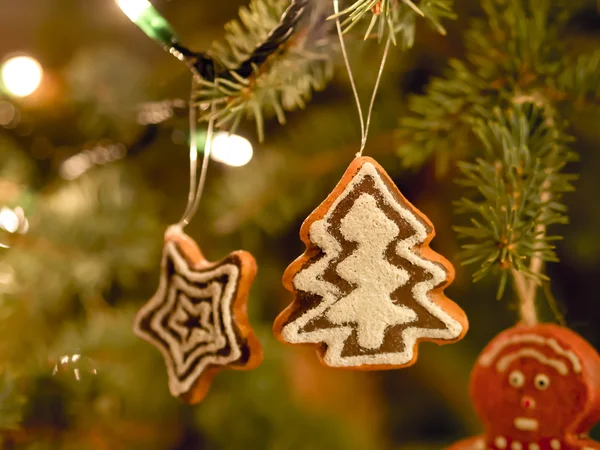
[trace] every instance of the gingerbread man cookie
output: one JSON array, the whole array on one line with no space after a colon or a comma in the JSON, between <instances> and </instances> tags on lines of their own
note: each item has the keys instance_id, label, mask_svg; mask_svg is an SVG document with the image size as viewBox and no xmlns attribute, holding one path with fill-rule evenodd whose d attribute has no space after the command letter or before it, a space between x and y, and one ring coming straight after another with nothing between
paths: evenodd
<instances>
[{"instance_id":1,"label":"gingerbread man cookie","mask_svg":"<svg viewBox=\"0 0 600 450\"><path fill-rule=\"evenodd\" d=\"M453 445L450 450L583 450L600 449L600 444L587 438L590 428L600 420L600 357L593 347L580 336L566 328L551 324L543 324L530 327L519 325L500 334L487 346L479 357L472 372L470 389L472 401L485 429L485 434Z\"/></svg>"},{"instance_id":2,"label":"gingerbread man cookie","mask_svg":"<svg viewBox=\"0 0 600 450\"><path fill-rule=\"evenodd\" d=\"M354 160L333 192L303 223L300 234L307 248L306 252L286 269L283 279L285 287L294 294L294 302L275 319L274 330L277 337L285 343L315 345L324 364L333 367L369 370L399 368L416 362L418 341L431 341L441 344L455 342L463 337L468 327L466 316L458 306L444 296L443 290L453 280L454 272L450 263L427 246L434 235L434 228L427 218L404 198L382 167L370 157L359 157Z\"/></svg>"},{"instance_id":3,"label":"gingerbread man cookie","mask_svg":"<svg viewBox=\"0 0 600 450\"><path fill-rule=\"evenodd\" d=\"M195 242L175 225L166 231L160 283L156 293L142 308L137 315L134 330L137 335L157 347L162 353L166 363L171 394L191 403L197 403L205 396L214 375L223 368L254 369L262 360L262 351L260 343L249 326L246 309L249 290L256 273L256 264L252 255L244 251L235 251L218 263L211 263L206 260Z\"/></svg>"}]
</instances>

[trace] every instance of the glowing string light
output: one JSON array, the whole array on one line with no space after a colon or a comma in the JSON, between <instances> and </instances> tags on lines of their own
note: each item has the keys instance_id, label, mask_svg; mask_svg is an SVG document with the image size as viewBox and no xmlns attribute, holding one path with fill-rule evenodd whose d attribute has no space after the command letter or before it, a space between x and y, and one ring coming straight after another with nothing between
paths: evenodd
<instances>
[{"instance_id":1,"label":"glowing string light","mask_svg":"<svg viewBox=\"0 0 600 450\"><path fill-rule=\"evenodd\" d=\"M134 1L128 0L117 0L118 5L131 21L135 22L143 15L145 11L152 7L149 1L145 0Z\"/></svg>"},{"instance_id":2,"label":"glowing string light","mask_svg":"<svg viewBox=\"0 0 600 450\"><path fill-rule=\"evenodd\" d=\"M7 60L2 64L1 71L1 77L4 88L9 94L18 97L25 97L33 93L40 85L42 80L43 72L41 65L34 58L27 56L16 56Z\"/></svg>"},{"instance_id":3,"label":"glowing string light","mask_svg":"<svg viewBox=\"0 0 600 450\"><path fill-rule=\"evenodd\" d=\"M148 0L116 0L118 6L128 18L140 28L145 34L165 47L172 53L181 58L174 47L178 44L178 39L172 27L167 21L153 6Z\"/></svg>"},{"instance_id":4,"label":"glowing string light","mask_svg":"<svg viewBox=\"0 0 600 450\"><path fill-rule=\"evenodd\" d=\"M241 136L224 132L218 132L213 139L212 152L211 156L213 160L226 164L230 166L239 167L243 166L250 162L253 156L253 148L251 143L245 138Z\"/></svg>"}]
</instances>

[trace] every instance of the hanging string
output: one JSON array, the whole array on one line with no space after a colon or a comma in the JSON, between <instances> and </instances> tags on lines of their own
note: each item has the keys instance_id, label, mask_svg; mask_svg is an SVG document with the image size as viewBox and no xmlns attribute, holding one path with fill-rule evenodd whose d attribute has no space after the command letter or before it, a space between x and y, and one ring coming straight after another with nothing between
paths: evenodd
<instances>
[{"instance_id":1,"label":"hanging string","mask_svg":"<svg viewBox=\"0 0 600 450\"><path fill-rule=\"evenodd\" d=\"M195 77L192 75L192 81L189 105L189 121L190 143L189 156L190 162L189 189L187 205L182 217L179 222L181 224L185 223L194 202L196 193L197 173L197 160L198 154L196 129L197 119L196 108L193 97L195 89Z\"/></svg>"},{"instance_id":2,"label":"hanging string","mask_svg":"<svg viewBox=\"0 0 600 450\"><path fill-rule=\"evenodd\" d=\"M193 79L191 92L189 111L190 149L189 155L190 159L190 185L186 209L182 217L178 223L182 228L188 225L197 212L204 188L212 149L213 134L214 128L215 105L211 104L211 112L208 124L204 153L200 171L200 178L197 177L197 162L198 158L197 137L197 120L196 107L193 96L195 84L195 80Z\"/></svg>"},{"instance_id":3,"label":"hanging string","mask_svg":"<svg viewBox=\"0 0 600 450\"><path fill-rule=\"evenodd\" d=\"M336 26L338 35L340 42L342 54L346 67L350 81L356 104L357 104L361 133L361 155L364 145L366 144L365 131L365 124L360 100L349 61L341 27L341 25L338 14L339 14L339 4L338 0L333 0L334 8L334 12L336 15Z\"/></svg>"},{"instance_id":4,"label":"hanging string","mask_svg":"<svg viewBox=\"0 0 600 450\"><path fill-rule=\"evenodd\" d=\"M356 157L361 157L366 146L371 120L375 100L379 87L384 68L388 57L391 40L391 36L388 36L378 74L368 110L366 124L364 120L362 106L347 53L340 20L339 7L339 0L333 0L334 11L336 20L336 26L345 65L347 70L358 112L361 131L361 146L359 152L356 153Z\"/></svg>"},{"instance_id":5,"label":"hanging string","mask_svg":"<svg viewBox=\"0 0 600 450\"><path fill-rule=\"evenodd\" d=\"M387 59L391 42L391 38L389 35L385 46L384 52L376 81L370 103L368 112L367 121L364 134L364 141L362 144L361 149L358 156L362 156L362 153L364 149L368 135L375 101L384 69Z\"/></svg>"}]
</instances>

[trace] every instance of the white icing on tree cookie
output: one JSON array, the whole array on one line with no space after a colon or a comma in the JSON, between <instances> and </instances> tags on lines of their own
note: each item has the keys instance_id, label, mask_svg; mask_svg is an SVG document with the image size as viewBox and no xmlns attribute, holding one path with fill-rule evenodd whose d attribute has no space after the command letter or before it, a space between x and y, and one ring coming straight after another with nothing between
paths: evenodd
<instances>
[{"instance_id":1,"label":"white icing on tree cookie","mask_svg":"<svg viewBox=\"0 0 600 450\"><path fill-rule=\"evenodd\" d=\"M350 323L357 324L358 343L364 348L377 349L383 344L386 329L392 325L407 323L416 319L416 313L407 307L395 304L391 299L391 294L408 280L408 271L390 264L385 258L384 253L386 248L398 234L398 227L378 208L374 198L366 194L362 194L341 222L341 231L345 238L358 244L357 250L337 266L337 271L340 276L357 286L349 295L342 297L325 312L327 318L332 322L339 325ZM363 226L370 221L372 226Z\"/></svg>"},{"instance_id":2,"label":"white icing on tree cookie","mask_svg":"<svg viewBox=\"0 0 600 450\"><path fill-rule=\"evenodd\" d=\"M367 161L362 164L356 173L319 219L309 223L308 234L311 244L320 250L318 257L311 257L293 276L292 282L294 290L301 295L318 298L304 311L302 307L276 331L282 340L294 344L326 344L323 359L328 366L344 367L376 365L395 366L407 365L415 358L414 348L419 339L454 341L462 336L467 329L430 297L431 291L447 282L450 276L443 265L423 257L418 248L427 245L432 232L417 214L415 208L404 200L395 187L386 182L375 165ZM410 295L420 306L420 314L397 298L395 291L406 284L411 286ZM384 342L391 328L403 325L399 340L394 337L394 349ZM419 327L416 322L424 315L433 318L439 326ZM347 352L346 344L351 335L359 348L356 352ZM410 279L413 268L425 274L418 279ZM342 280L338 283L331 280L336 276ZM392 261L402 257L402 264ZM370 187L364 191L365 183ZM353 249L348 255L349 245Z\"/></svg>"}]
</instances>

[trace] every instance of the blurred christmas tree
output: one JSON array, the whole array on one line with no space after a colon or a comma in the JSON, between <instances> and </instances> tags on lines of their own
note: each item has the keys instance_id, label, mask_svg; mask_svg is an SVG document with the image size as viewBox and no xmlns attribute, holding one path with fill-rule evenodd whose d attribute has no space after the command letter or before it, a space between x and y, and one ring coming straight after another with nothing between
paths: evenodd
<instances>
[{"instance_id":1,"label":"blurred christmas tree","mask_svg":"<svg viewBox=\"0 0 600 450\"><path fill-rule=\"evenodd\" d=\"M203 403L190 408L169 396L163 360L155 349L134 337L131 327L135 311L156 289L163 230L184 210L187 187L187 103L190 72L132 25L113 2L30 0L0 4L0 56L23 50L39 58L45 72L41 87L27 98L10 97L6 80L0 103L0 422L5 448L244 449L329 449L438 448L478 428L466 391L469 370L480 348L499 330L514 322L516 299L527 299L546 320L561 317L594 344L600 344L595 281L600 275L598 146L600 139L600 15L593 1L484 0L450 5L449 0L359 1L343 19L360 93L371 91L383 46L378 43L392 33L395 39L375 107L368 154L378 157L406 195L434 221L439 236L433 244L460 267L459 237L463 239L463 261L475 264L476 285L462 269L448 294L468 312L472 326L464 343L448 347L423 346L419 364L406 370L369 374L333 371L320 367L311 352L281 347L271 335L272 319L290 299L279 282L284 268L303 248L296 235L303 218L327 195L355 153L359 136L350 86L340 61L330 1L312 0L306 21L279 52L251 69L246 81L233 78L226 87L207 79L196 91L197 102L219 101L219 124L249 138L255 145L255 158L243 169L213 163L199 217L188 229L211 261L238 247L251 251L259 262L259 276L251 292L250 315L265 349L266 360L255 372L222 372ZM225 70L242 62L277 24L288 0L256 0L241 14L244 26L226 24L245 1L213 3L181 0L153 3L193 48L209 49Z\"/></svg>"}]
</instances>

